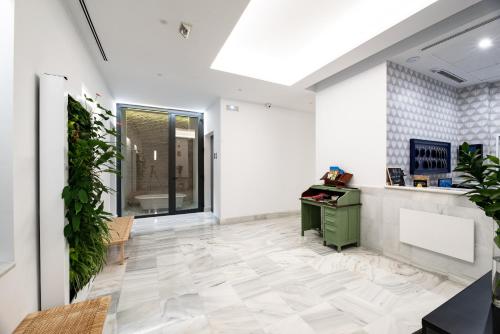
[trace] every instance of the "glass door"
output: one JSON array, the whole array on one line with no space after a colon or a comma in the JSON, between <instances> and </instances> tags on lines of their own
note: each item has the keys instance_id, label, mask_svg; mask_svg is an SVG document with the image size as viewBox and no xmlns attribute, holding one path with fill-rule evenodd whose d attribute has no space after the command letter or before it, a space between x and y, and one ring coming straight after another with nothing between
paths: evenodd
<instances>
[{"instance_id":1,"label":"glass door","mask_svg":"<svg viewBox=\"0 0 500 334\"><path fill-rule=\"evenodd\" d=\"M177 211L190 211L199 208L199 172L198 168L199 146L198 148L199 138L198 129L200 120L196 117L181 115L175 115L175 189L176 193L175 198L175 207Z\"/></svg>"},{"instance_id":2,"label":"glass door","mask_svg":"<svg viewBox=\"0 0 500 334\"><path fill-rule=\"evenodd\" d=\"M203 121L202 114L151 108L127 106L119 106L119 137L121 144L121 151L124 159L119 162L121 173L118 180L118 215L123 216L130 215L139 217L194 212L203 211Z\"/></svg>"},{"instance_id":3,"label":"glass door","mask_svg":"<svg viewBox=\"0 0 500 334\"><path fill-rule=\"evenodd\" d=\"M156 214L165 214L169 212L169 158L168 154L169 136L169 113L161 112L127 109L122 114L121 138L122 144L122 154L124 158L121 162L121 207L123 216L136 216Z\"/></svg>"}]
</instances>

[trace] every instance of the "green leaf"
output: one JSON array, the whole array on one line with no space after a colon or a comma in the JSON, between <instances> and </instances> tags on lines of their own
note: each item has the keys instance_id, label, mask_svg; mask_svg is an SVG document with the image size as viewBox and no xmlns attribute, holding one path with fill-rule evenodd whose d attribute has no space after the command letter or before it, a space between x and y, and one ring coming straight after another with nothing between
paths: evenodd
<instances>
[{"instance_id":1,"label":"green leaf","mask_svg":"<svg viewBox=\"0 0 500 334\"><path fill-rule=\"evenodd\" d=\"M75 213L77 214L82 211L83 206L81 202L76 202L75 205Z\"/></svg>"},{"instance_id":2,"label":"green leaf","mask_svg":"<svg viewBox=\"0 0 500 334\"><path fill-rule=\"evenodd\" d=\"M79 198L81 203L87 203L88 201L88 196L86 191L82 189L80 191L79 189L78 196Z\"/></svg>"},{"instance_id":3,"label":"green leaf","mask_svg":"<svg viewBox=\"0 0 500 334\"><path fill-rule=\"evenodd\" d=\"M71 222L72 226L74 231L79 231L80 227L80 216L74 216Z\"/></svg>"}]
</instances>

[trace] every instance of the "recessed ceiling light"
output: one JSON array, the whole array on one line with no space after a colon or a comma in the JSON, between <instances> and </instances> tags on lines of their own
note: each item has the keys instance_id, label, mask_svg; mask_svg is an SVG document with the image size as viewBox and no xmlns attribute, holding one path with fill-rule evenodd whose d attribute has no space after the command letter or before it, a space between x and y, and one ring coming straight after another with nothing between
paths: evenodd
<instances>
[{"instance_id":1,"label":"recessed ceiling light","mask_svg":"<svg viewBox=\"0 0 500 334\"><path fill-rule=\"evenodd\" d=\"M478 44L479 48L483 49L487 49L493 46L493 42L491 38L484 38L480 40Z\"/></svg>"},{"instance_id":2,"label":"recessed ceiling light","mask_svg":"<svg viewBox=\"0 0 500 334\"><path fill-rule=\"evenodd\" d=\"M229 111L233 111L237 112L239 111L239 107L235 105L226 105L226 110Z\"/></svg>"},{"instance_id":3,"label":"recessed ceiling light","mask_svg":"<svg viewBox=\"0 0 500 334\"><path fill-rule=\"evenodd\" d=\"M159 77L162 77L164 75L161 73L157 73L158 78Z\"/></svg>"},{"instance_id":4,"label":"recessed ceiling light","mask_svg":"<svg viewBox=\"0 0 500 334\"><path fill-rule=\"evenodd\" d=\"M329 0L315 1L313 7L310 0L251 0L211 65L213 69L285 85L292 85L335 60L436 2L438 0L415 0L411 1L389 0L381 0L333 1Z\"/></svg>"},{"instance_id":5,"label":"recessed ceiling light","mask_svg":"<svg viewBox=\"0 0 500 334\"><path fill-rule=\"evenodd\" d=\"M159 22L164 25L167 25L168 23L168 21L164 19L160 19Z\"/></svg>"},{"instance_id":6,"label":"recessed ceiling light","mask_svg":"<svg viewBox=\"0 0 500 334\"><path fill-rule=\"evenodd\" d=\"M420 56L413 56L415 57L411 57L406 60L407 63L414 63L420 60Z\"/></svg>"},{"instance_id":7,"label":"recessed ceiling light","mask_svg":"<svg viewBox=\"0 0 500 334\"><path fill-rule=\"evenodd\" d=\"M181 21L179 28L179 32L182 37L186 39L188 39L192 28L192 25L188 23L182 22Z\"/></svg>"}]
</instances>

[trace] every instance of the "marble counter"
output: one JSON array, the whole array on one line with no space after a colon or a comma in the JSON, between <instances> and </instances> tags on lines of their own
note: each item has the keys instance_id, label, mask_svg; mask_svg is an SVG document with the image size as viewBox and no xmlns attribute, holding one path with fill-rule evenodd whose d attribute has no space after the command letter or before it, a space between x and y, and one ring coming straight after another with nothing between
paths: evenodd
<instances>
[{"instance_id":1,"label":"marble counter","mask_svg":"<svg viewBox=\"0 0 500 334\"><path fill-rule=\"evenodd\" d=\"M361 187L362 210L361 215L361 245L381 252L385 255L428 270L439 273L459 281L469 281L478 278L491 269L491 262L493 239L493 221L464 196L460 196L453 190L429 189L422 190L414 188L410 191L404 187ZM470 263L428 250L400 242L400 212L401 208L451 216L473 219L475 236L474 241L474 262Z\"/></svg>"},{"instance_id":2,"label":"marble counter","mask_svg":"<svg viewBox=\"0 0 500 334\"><path fill-rule=\"evenodd\" d=\"M386 184L385 189L397 190L406 191L411 191L427 193L436 193L452 195L463 195L467 193L470 189L456 188L432 187L424 187L402 186L393 186L387 185Z\"/></svg>"}]
</instances>

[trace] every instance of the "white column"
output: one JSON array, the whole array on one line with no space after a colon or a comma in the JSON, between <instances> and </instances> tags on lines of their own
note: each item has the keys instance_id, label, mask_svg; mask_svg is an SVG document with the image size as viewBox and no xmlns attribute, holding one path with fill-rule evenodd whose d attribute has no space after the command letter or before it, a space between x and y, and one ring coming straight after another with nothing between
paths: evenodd
<instances>
[{"instance_id":1,"label":"white column","mask_svg":"<svg viewBox=\"0 0 500 334\"><path fill-rule=\"evenodd\" d=\"M61 196L62 191L67 182L67 153L68 149L67 140L67 97L65 93L65 78L51 75L41 75L40 82L39 149L40 159L40 261L41 283L41 308L44 309L69 303L69 249L63 232L66 221L64 202Z\"/></svg>"}]
</instances>

